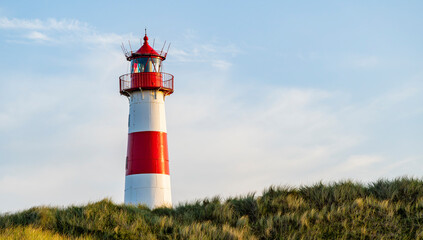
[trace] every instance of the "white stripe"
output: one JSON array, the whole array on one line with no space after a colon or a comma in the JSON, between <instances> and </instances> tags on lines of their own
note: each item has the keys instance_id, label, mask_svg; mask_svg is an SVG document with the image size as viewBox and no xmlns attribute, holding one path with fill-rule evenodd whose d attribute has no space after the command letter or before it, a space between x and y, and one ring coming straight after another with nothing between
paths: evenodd
<instances>
[{"instance_id":1,"label":"white stripe","mask_svg":"<svg viewBox=\"0 0 423 240\"><path fill-rule=\"evenodd\" d=\"M162 91L154 90L143 90L141 91L133 92L130 97L130 104L129 121L128 125L129 129L129 133L145 131L154 131L167 132L166 128L165 109L164 101L165 97L164 93Z\"/></svg>"},{"instance_id":2,"label":"white stripe","mask_svg":"<svg viewBox=\"0 0 423 240\"><path fill-rule=\"evenodd\" d=\"M136 174L132 175L127 175L125 179L125 195L124 200L125 204L145 204L150 208L154 208L162 206L166 206L171 207L172 205L171 197L170 176L165 174Z\"/></svg>"}]
</instances>

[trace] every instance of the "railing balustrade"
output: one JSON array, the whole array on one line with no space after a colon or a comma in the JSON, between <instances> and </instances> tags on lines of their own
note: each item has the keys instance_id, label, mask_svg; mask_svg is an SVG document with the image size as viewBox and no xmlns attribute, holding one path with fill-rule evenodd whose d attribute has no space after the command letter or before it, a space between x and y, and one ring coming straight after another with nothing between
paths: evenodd
<instances>
[{"instance_id":1,"label":"railing balustrade","mask_svg":"<svg viewBox=\"0 0 423 240\"><path fill-rule=\"evenodd\" d=\"M172 94L174 90L174 86L173 82L174 76L170 74L162 72L142 72L138 73L131 73L123 75L119 77L120 81L120 93L128 96L128 92L141 88L142 89L160 89L164 91L168 94Z\"/></svg>"}]
</instances>

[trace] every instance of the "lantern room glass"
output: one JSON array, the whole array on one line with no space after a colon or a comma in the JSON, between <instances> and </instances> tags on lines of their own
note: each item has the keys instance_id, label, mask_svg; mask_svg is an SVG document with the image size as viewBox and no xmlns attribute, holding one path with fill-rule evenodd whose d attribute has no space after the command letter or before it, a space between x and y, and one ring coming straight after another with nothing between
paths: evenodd
<instances>
[{"instance_id":1,"label":"lantern room glass","mask_svg":"<svg viewBox=\"0 0 423 240\"><path fill-rule=\"evenodd\" d=\"M160 58L156 58L151 57L147 58L139 58L131 60L131 73L150 72L161 72L161 62L162 62Z\"/></svg>"}]
</instances>

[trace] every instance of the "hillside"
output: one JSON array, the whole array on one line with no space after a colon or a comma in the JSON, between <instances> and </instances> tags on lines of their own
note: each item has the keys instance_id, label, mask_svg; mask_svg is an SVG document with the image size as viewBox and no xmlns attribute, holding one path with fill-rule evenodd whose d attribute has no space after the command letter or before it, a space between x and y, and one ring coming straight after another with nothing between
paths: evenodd
<instances>
[{"instance_id":1,"label":"hillside","mask_svg":"<svg viewBox=\"0 0 423 240\"><path fill-rule=\"evenodd\" d=\"M218 197L181 205L172 209L162 208L151 210L142 206L127 206L115 204L107 199L84 206L72 206L64 208L36 207L13 214L0 215L0 239L7 239L423 239L423 181L417 179L399 178L394 180L381 180L365 185L348 181L329 184L318 184L298 188L282 187L271 187L264 191L262 196L256 198L254 194L222 200Z\"/></svg>"}]
</instances>

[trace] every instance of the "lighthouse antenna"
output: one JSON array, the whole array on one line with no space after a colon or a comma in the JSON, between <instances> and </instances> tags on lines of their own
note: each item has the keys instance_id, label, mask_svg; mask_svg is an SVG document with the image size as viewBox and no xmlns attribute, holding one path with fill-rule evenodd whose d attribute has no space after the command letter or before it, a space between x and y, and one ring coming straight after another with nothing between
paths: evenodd
<instances>
[{"instance_id":1,"label":"lighthouse antenna","mask_svg":"<svg viewBox=\"0 0 423 240\"><path fill-rule=\"evenodd\" d=\"M129 39L128 41L131 52L132 54L132 49Z\"/></svg>"},{"instance_id":2,"label":"lighthouse antenna","mask_svg":"<svg viewBox=\"0 0 423 240\"><path fill-rule=\"evenodd\" d=\"M153 40L153 46L152 46L154 50L155 41L155 37Z\"/></svg>"},{"instance_id":3,"label":"lighthouse antenna","mask_svg":"<svg viewBox=\"0 0 423 240\"><path fill-rule=\"evenodd\" d=\"M166 54L166 56L169 51L171 44L172 43L169 43L168 48Z\"/></svg>"},{"instance_id":4,"label":"lighthouse antenna","mask_svg":"<svg viewBox=\"0 0 423 240\"><path fill-rule=\"evenodd\" d=\"M125 56L125 57L129 57L130 54L128 52L123 43L122 42L121 48Z\"/></svg>"},{"instance_id":5,"label":"lighthouse antenna","mask_svg":"<svg viewBox=\"0 0 423 240\"><path fill-rule=\"evenodd\" d=\"M163 46L161 50L161 54L163 54L163 50L165 46L166 42L167 41L165 41Z\"/></svg>"},{"instance_id":6,"label":"lighthouse antenna","mask_svg":"<svg viewBox=\"0 0 423 240\"><path fill-rule=\"evenodd\" d=\"M126 55L126 53L123 43L121 45L122 52L123 50L124 55Z\"/></svg>"}]
</instances>

